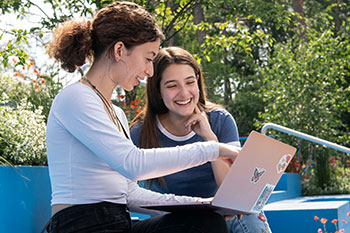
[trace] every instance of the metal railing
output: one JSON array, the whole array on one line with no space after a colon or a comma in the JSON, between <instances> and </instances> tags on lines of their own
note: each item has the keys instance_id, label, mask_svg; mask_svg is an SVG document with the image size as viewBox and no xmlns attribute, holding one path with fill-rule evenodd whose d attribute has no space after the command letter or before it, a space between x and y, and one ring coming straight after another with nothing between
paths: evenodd
<instances>
[{"instance_id":1,"label":"metal railing","mask_svg":"<svg viewBox=\"0 0 350 233\"><path fill-rule=\"evenodd\" d=\"M282 126L272 123L268 123L264 125L261 130L261 133L265 135L267 130L268 129L272 129L289 134L315 143L328 147L350 154L350 148L345 147L332 142L315 137L298 131Z\"/></svg>"}]
</instances>

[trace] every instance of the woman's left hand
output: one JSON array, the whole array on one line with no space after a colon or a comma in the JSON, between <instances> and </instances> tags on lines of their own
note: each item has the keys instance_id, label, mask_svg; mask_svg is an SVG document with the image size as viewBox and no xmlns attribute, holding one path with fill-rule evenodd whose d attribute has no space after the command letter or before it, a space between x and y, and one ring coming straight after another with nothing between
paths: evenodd
<instances>
[{"instance_id":1,"label":"woman's left hand","mask_svg":"<svg viewBox=\"0 0 350 233\"><path fill-rule=\"evenodd\" d=\"M186 130L189 132L192 130L199 135L205 140L207 141L209 140L213 140L217 141L217 137L216 136L211 129L206 112L201 112L198 107L199 106L195 106L194 112L188 120L186 121L185 126Z\"/></svg>"}]
</instances>

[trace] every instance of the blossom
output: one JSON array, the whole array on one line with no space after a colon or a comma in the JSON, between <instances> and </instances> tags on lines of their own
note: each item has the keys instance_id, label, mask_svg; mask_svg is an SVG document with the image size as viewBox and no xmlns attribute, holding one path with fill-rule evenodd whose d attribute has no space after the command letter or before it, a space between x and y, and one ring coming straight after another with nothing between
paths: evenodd
<instances>
[{"instance_id":1,"label":"blossom","mask_svg":"<svg viewBox=\"0 0 350 233\"><path fill-rule=\"evenodd\" d=\"M322 233L322 229L320 227L318 230L318 233Z\"/></svg>"},{"instance_id":2,"label":"blossom","mask_svg":"<svg viewBox=\"0 0 350 233\"><path fill-rule=\"evenodd\" d=\"M326 218L321 218L321 220L320 220L322 224L324 224L328 221L327 220Z\"/></svg>"},{"instance_id":3,"label":"blossom","mask_svg":"<svg viewBox=\"0 0 350 233\"><path fill-rule=\"evenodd\" d=\"M318 216L314 216L314 220L316 221L320 218Z\"/></svg>"},{"instance_id":4,"label":"blossom","mask_svg":"<svg viewBox=\"0 0 350 233\"><path fill-rule=\"evenodd\" d=\"M331 222L334 224L336 224L338 220L337 219L333 219Z\"/></svg>"}]
</instances>

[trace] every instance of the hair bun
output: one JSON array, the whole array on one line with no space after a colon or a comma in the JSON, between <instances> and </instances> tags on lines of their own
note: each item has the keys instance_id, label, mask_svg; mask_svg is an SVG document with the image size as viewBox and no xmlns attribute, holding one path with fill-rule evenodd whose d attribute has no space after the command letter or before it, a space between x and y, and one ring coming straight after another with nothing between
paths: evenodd
<instances>
[{"instance_id":1,"label":"hair bun","mask_svg":"<svg viewBox=\"0 0 350 233\"><path fill-rule=\"evenodd\" d=\"M61 25L55 32L53 41L51 43L48 48L49 55L57 60L61 62L61 67L66 70L70 72L74 72L77 68L85 64L87 58L91 56L92 50L91 21L81 21L69 20Z\"/></svg>"}]
</instances>

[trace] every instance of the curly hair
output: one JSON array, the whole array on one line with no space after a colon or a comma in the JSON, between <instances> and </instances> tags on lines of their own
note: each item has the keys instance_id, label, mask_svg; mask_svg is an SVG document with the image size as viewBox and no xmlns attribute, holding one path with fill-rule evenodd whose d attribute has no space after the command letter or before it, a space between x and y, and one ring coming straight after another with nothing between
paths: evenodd
<instances>
[{"instance_id":1,"label":"curly hair","mask_svg":"<svg viewBox=\"0 0 350 233\"><path fill-rule=\"evenodd\" d=\"M134 3L128 2L115 2L101 9L96 15L92 21L84 21L70 20L65 22L55 30L53 39L48 48L48 52L50 56L61 62L61 67L70 72L74 72L77 68L85 63L87 58L92 58L97 59L108 50L108 55L111 55L114 44L119 41L123 42L126 48L130 49L133 47L144 43L156 41L158 39L164 39L164 35L159 28L153 16L142 7Z\"/></svg>"}]
</instances>

